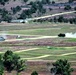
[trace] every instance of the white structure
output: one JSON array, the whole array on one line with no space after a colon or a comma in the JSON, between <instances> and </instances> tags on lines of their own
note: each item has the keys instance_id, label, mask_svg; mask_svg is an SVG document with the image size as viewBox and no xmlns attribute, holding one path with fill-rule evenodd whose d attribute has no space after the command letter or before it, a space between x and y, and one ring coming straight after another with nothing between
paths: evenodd
<instances>
[{"instance_id":1,"label":"white structure","mask_svg":"<svg viewBox=\"0 0 76 75\"><path fill-rule=\"evenodd\" d=\"M10 22L15 23L21 23L25 20L21 19L17 19L19 20L13 20Z\"/></svg>"},{"instance_id":2,"label":"white structure","mask_svg":"<svg viewBox=\"0 0 76 75\"><path fill-rule=\"evenodd\" d=\"M12 20L11 23L28 23L28 20L24 19L26 20L20 19L16 20Z\"/></svg>"}]
</instances>

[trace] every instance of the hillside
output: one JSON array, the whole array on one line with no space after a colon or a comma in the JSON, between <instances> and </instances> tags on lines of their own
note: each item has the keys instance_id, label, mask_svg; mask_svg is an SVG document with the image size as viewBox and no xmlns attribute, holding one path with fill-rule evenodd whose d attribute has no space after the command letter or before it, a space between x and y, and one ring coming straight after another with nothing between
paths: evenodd
<instances>
[{"instance_id":1,"label":"hillside","mask_svg":"<svg viewBox=\"0 0 76 75\"><path fill-rule=\"evenodd\" d=\"M75 1L71 3L68 3L68 0L36 0L38 1L34 0L4 0L6 2L0 2L0 21L10 21L11 19L15 20L13 19L24 19L33 17L37 17L47 15L54 14L67 11L71 11L75 10L76 6L76 2ZM68 14L63 16L67 18L72 18L76 16L76 15L74 12L73 14ZM0 0L2 1L4 1L2 0Z\"/></svg>"}]
</instances>

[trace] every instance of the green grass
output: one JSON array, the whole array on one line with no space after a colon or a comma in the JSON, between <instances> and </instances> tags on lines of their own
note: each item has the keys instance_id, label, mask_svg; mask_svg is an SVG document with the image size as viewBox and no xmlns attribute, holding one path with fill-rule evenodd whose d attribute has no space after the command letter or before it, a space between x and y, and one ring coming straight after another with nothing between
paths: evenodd
<instances>
[{"instance_id":1,"label":"green grass","mask_svg":"<svg viewBox=\"0 0 76 75\"><path fill-rule=\"evenodd\" d=\"M46 59L51 60L55 60L62 59L66 59L70 61L72 61L76 60L75 55L76 57L76 54L73 54L73 55L61 56L51 56L43 58L41 59L46 60Z\"/></svg>"},{"instance_id":2,"label":"green grass","mask_svg":"<svg viewBox=\"0 0 76 75\"><path fill-rule=\"evenodd\" d=\"M48 23L44 22L46 23L34 23L24 24L20 24L10 25L12 24L8 25L0 25L0 30L1 34L3 32L13 34L17 34L32 35L42 35L47 36L45 35L50 36L56 35L55 36L59 34L60 33L75 32L76 32L76 25L74 25L63 23L58 23L54 24L56 23L52 23L46 22ZM23 58L30 58L42 56L47 55L53 55L48 57L42 58L40 59L49 60L56 60L61 58L62 59L76 60L75 56L76 54L64 56L57 56L55 55L59 55L63 54L76 52L76 47L50 47L48 50L47 46L43 46L39 47L41 46L35 46L40 49L24 52L26 51L22 52L16 54L18 54ZM12 49L10 50L14 51L13 46L17 47L18 46L25 46L27 45L21 42L14 44L7 42L9 43L5 42L0 42L0 48L2 48L1 51L4 52L9 49ZM76 39L66 38L52 38L48 40L55 42L53 43L63 42L61 41L68 42L76 42ZM34 40L27 40L30 41L36 41ZM35 47L34 45L33 48ZM26 40L25 41L26 43Z\"/></svg>"},{"instance_id":3,"label":"green grass","mask_svg":"<svg viewBox=\"0 0 76 75\"><path fill-rule=\"evenodd\" d=\"M20 30L8 31L8 33L14 34L18 34L31 35L42 35L47 36L45 35L49 36L58 35L60 33L75 32L76 30L74 29L70 29L69 27L67 28L49 28L45 29L47 28L42 29L40 28L41 29L36 29L24 30Z\"/></svg>"},{"instance_id":4,"label":"green grass","mask_svg":"<svg viewBox=\"0 0 76 75\"><path fill-rule=\"evenodd\" d=\"M46 23L47 22L43 23L35 23L23 24L19 25L21 24L17 25L19 24L15 25L17 24L13 25L0 25L0 31L2 34L4 30L5 32L4 33L18 34L32 35L50 35L48 36L54 35L58 35L60 33L72 32L76 32L76 25L72 25L64 23L60 23L62 24L58 23L54 24L56 23L48 23L50 22ZM73 26L73 30L72 28Z\"/></svg>"},{"instance_id":5,"label":"green grass","mask_svg":"<svg viewBox=\"0 0 76 75\"><path fill-rule=\"evenodd\" d=\"M71 38L67 40L65 41L67 42L76 42L76 38Z\"/></svg>"},{"instance_id":6,"label":"green grass","mask_svg":"<svg viewBox=\"0 0 76 75\"><path fill-rule=\"evenodd\" d=\"M40 58L40 59L47 60L51 60L64 59L72 60L76 60L76 56L75 58L76 54L67 55L63 56L55 56L58 55L69 53L73 53L76 52L76 47L52 47L49 49L48 50L47 46L42 47L44 46L38 47L39 49L36 50L26 51L18 53L15 54L19 54L21 57L22 58L30 58L42 56L47 55L52 55L44 58ZM8 46L8 48L5 47L3 51L0 52L5 52L7 48L7 51L9 49L12 49L13 53L14 51L11 46L10 48ZM2 48L3 48L3 47L2 46Z\"/></svg>"},{"instance_id":7,"label":"green grass","mask_svg":"<svg viewBox=\"0 0 76 75\"><path fill-rule=\"evenodd\" d=\"M63 54L76 52L76 47L69 47L71 48L67 47L54 47L50 49L47 49L47 47L40 47L40 49L30 51L17 53L22 57L25 58L29 58L42 56L47 55L53 55L48 57L42 58L41 59L47 60L51 60L64 59L62 58L66 59L64 58L71 60L76 59L75 56L76 54L69 55L63 56L57 56L55 55L59 55Z\"/></svg>"}]
</instances>

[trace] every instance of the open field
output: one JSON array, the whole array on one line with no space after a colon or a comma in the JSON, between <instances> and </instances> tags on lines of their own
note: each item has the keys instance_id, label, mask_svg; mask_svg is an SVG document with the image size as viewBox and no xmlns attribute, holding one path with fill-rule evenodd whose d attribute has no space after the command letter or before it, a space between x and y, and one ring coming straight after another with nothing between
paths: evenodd
<instances>
[{"instance_id":1,"label":"open field","mask_svg":"<svg viewBox=\"0 0 76 75\"><path fill-rule=\"evenodd\" d=\"M23 51L19 53L23 59L34 59L32 58L36 59L36 58L40 59L48 60L49 58L49 60L52 59L50 60L56 59L54 60L61 58L65 58L71 60L75 60L75 58L74 58L76 53L75 52L76 41L75 41L76 39L74 38L60 38L56 36L60 33L67 33L74 32L72 33L76 32L76 25L66 24L67 23L63 24L65 23L60 24L60 23L55 24L53 23L46 22L44 23L34 23L30 24L32 23L26 24L9 24L3 25L5 24L0 24L0 28L1 32L0 30L1 34L2 34L6 35L7 39L5 41L1 42L0 43L0 49L2 52L6 50L6 49L8 50L12 50L17 51L18 49L18 51L22 50ZM37 50L27 51L26 53L25 49L26 50L32 48L38 48ZM75 53L73 54L65 55L63 54L68 54L66 53ZM70 46L74 46L74 49L73 47L71 48L68 47ZM18 34L21 38L17 38ZM49 46L50 46L50 49L46 48ZM2 31L3 28L6 31ZM41 57L43 58L38 58ZM37 57L35 58L33 57ZM28 58L25 58L26 57Z\"/></svg>"},{"instance_id":2,"label":"open field","mask_svg":"<svg viewBox=\"0 0 76 75\"><path fill-rule=\"evenodd\" d=\"M26 73L29 73L33 71L36 70L41 74L39 75L50 75L50 71L49 73L48 68L46 64L49 62L52 64L52 62L53 62L58 59L67 59L72 63L72 67L76 68L76 38L62 38L58 37L58 34L61 33L71 33L71 32L75 33L76 31L76 25L72 24L74 25L67 23L69 24L64 23L66 24L62 23L63 24L58 23L54 24L56 23L51 23L47 22L43 23L37 23L29 22L31 23L23 24L8 24L8 22L5 26L5 24L0 24L0 36L5 37L6 37L6 40L4 41L0 41L0 54L4 54L3 53L8 50L12 50L15 53L20 55L22 59L27 60L27 68ZM76 75L76 73L72 74L75 75ZM74 71L75 73L76 71L76 70ZM23 74L26 75L27 75L27 74ZM28 74L29 75L31 74Z\"/></svg>"}]
</instances>

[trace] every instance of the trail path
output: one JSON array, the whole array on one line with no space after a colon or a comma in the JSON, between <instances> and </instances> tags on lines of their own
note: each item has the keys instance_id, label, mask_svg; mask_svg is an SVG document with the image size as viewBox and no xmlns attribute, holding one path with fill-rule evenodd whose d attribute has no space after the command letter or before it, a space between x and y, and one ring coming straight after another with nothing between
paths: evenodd
<instances>
[{"instance_id":1,"label":"trail path","mask_svg":"<svg viewBox=\"0 0 76 75\"><path fill-rule=\"evenodd\" d=\"M21 58L24 59L29 59L27 60L33 59L37 59L44 58L49 56L51 55L44 55L42 56L30 58Z\"/></svg>"},{"instance_id":2,"label":"trail path","mask_svg":"<svg viewBox=\"0 0 76 75\"><path fill-rule=\"evenodd\" d=\"M23 50L15 51L15 53L18 53L27 51L36 50L40 48L32 48L30 49Z\"/></svg>"},{"instance_id":3,"label":"trail path","mask_svg":"<svg viewBox=\"0 0 76 75\"><path fill-rule=\"evenodd\" d=\"M31 38L27 38L17 39L13 39L5 40L6 42L13 41L17 41L28 40L34 40L41 39L52 38L57 38L59 36L42 36L40 37Z\"/></svg>"},{"instance_id":4,"label":"trail path","mask_svg":"<svg viewBox=\"0 0 76 75\"><path fill-rule=\"evenodd\" d=\"M59 36L40 36L42 37L30 38L27 39L40 39L51 38L57 38Z\"/></svg>"},{"instance_id":5,"label":"trail path","mask_svg":"<svg viewBox=\"0 0 76 75\"><path fill-rule=\"evenodd\" d=\"M24 59L30 60L35 59L39 59L51 56L65 56L73 54L76 54L76 52L72 52L74 53L69 53L57 55L45 55L37 57L27 58L21 58Z\"/></svg>"},{"instance_id":6,"label":"trail path","mask_svg":"<svg viewBox=\"0 0 76 75\"><path fill-rule=\"evenodd\" d=\"M30 60L35 59L39 59L51 56L65 56L69 55L76 54L76 52L71 52L73 53L68 53L57 55L45 55L36 57L28 58L21 58L24 59ZM14 52L17 53L18 53L26 51L36 50L40 48L32 48L30 49L23 50L17 51ZM0 52L0 53L4 53L5 52Z\"/></svg>"},{"instance_id":7,"label":"trail path","mask_svg":"<svg viewBox=\"0 0 76 75\"><path fill-rule=\"evenodd\" d=\"M67 14L75 13L76 11L68 11L70 12L66 12L54 14L46 16L39 17L35 18L31 18L27 19L28 21L31 20L35 20L47 18L57 16Z\"/></svg>"},{"instance_id":8,"label":"trail path","mask_svg":"<svg viewBox=\"0 0 76 75\"><path fill-rule=\"evenodd\" d=\"M69 55L76 54L76 52L72 52L74 53L69 53L61 54L61 56L65 56Z\"/></svg>"}]
</instances>

